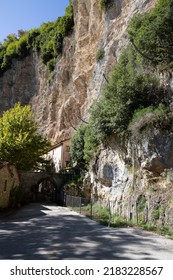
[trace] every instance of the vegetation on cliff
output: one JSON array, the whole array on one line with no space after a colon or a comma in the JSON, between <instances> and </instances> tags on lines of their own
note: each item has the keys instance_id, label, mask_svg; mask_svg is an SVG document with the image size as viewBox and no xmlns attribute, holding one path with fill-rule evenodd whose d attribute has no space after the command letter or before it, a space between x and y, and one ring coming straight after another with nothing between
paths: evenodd
<instances>
[{"instance_id":1,"label":"vegetation on cliff","mask_svg":"<svg viewBox=\"0 0 173 280\"><path fill-rule=\"evenodd\" d=\"M74 135L71 142L70 153L71 153L72 161L78 164L81 168L86 169L88 165L89 160L92 158L93 154L101 142L101 137L98 131L94 130L94 124L91 119L90 124L82 126L81 126Z\"/></svg>"},{"instance_id":2,"label":"vegetation on cliff","mask_svg":"<svg viewBox=\"0 0 173 280\"><path fill-rule=\"evenodd\" d=\"M10 162L16 165L19 170L29 170L38 168L42 164L46 162L42 157L46 150L50 145L49 141L40 134L38 132L38 126L35 120L34 121L34 116L29 105L21 107L20 103L17 103L13 108L5 112L0 119L0 161Z\"/></svg>"},{"instance_id":3,"label":"vegetation on cliff","mask_svg":"<svg viewBox=\"0 0 173 280\"><path fill-rule=\"evenodd\" d=\"M106 10L108 6L112 3L112 0L99 0L99 6L101 10Z\"/></svg>"},{"instance_id":4,"label":"vegetation on cliff","mask_svg":"<svg viewBox=\"0 0 173 280\"><path fill-rule=\"evenodd\" d=\"M66 9L66 14L62 17L60 17L54 22L43 23L40 28L36 28L25 32L21 30L18 33L18 35L12 34L8 35L3 44L0 43L0 76L5 71L11 67L12 61L14 58L21 59L29 55L31 52L36 51L40 54L43 63L47 65L49 70L51 71L54 69L56 58L62 52L63 44L63 40L65 36L69 33L73 26L73 9L71 3Z\"/></svg>"},{"instance_id":5,"label":"vegetation on cliff","mask_svg":"<svg viewBox=\"0 0 173 280\"><path fill-rule=\"evenodd\" d=\"M110 78L109 82L106 86L98 102L92 107L91 112L91 119L94 126L94 130L98 131L102 137L104 137L113 133L120 135L124 135L127 131L128 126L133 117L135 111L140 108L145 108L149 106L158 107L160 103L164 103L164 89L158 85L160 84L155 77L151 73L147 73L143 72L142 66L137 63L136 58L136 54L133 49L129 48L123 53Z\"/></svg>"},{"instance_id":6,"label":"vegetation on cliff","mask_svg":"<svg viewBox=\"0 0 173 280\"><path fill-rule=\"evenodd\" d=\"M71 145L70 148L70 152L72 156L73 162L77 162L81 167L85 168L84 150L84 139L86 128L86 126L81 126L77 131L77 133L75 133L73 138L72 139Z\"/></svg>"},{"instance_id":7,"label":"vegetation on cliff","mask_svg":"<svg viewBox=\"0 0 173 280\"><path fill-rule=\"evenodd\" d=\"M133 46L137 51L140 55L140 57L148 61L152 65L161 69L172 69L173 65L173 0L159 0L157 4L153 10L149 13L139 14L133 18L128 30L129 38Z\"/></svg>"},{"instance_id":8,"label":"vegetation on cliff","mask_svg":"<svg viewBox=\"0 0 173 280\"><path fill-rule=\"evenodd\" d=\"M159 80L155 73L160 71L160 69L172 70L173 56L172 48L173 44L173 0L159 0L158 3L150 13L141 14L134 17L128 29L129 37L131 44L125 49L120 58L112 73L108 83L105 87L98 101L92 106L89 123L85 128L85 132L82 139L83 143L78 146L84 150L80 152L86 162L91 159L98 146L108 135L115 134L121 137L129 135L129 127L131 133L135 133L134 128L134 123L137 123L142 118L141 126L135 126L139 129L147 125L148 118L144 118L148 113L152 114L152 122L164 125L165 119L168 115L170 101L169 94L171 89L161 85ZM74 136L72 143L77 140ZM73 157L73 149L72 151L72 159Z\"/></svg>"}]
</instances>

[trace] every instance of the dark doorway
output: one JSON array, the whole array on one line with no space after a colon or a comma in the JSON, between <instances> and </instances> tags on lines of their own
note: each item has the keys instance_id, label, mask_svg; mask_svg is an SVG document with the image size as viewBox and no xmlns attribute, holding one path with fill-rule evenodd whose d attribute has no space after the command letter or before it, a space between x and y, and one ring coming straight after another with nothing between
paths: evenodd
<instances>
[{"instance_id":1,"label":"dark doorway","mask_svg":"<svg viewBox=\"0 0 173 280\"><path fill-rule=\"evenodd\" d=\"M47 178L39 181L37 185L32 188L33 200L33 201L38 202L57 202L57 189L56 185L53 181L48 178Z\"/></svg>"},{"instance_id":2,"label":"dark doorway","mask_svg":"<svg viewBox=\"0 0 173 280\"><path fill-rule=\"evenodd\" d=\"M55 203L59 205L64 205L64 190L63 185L57 186L56 182L51 178L45 178L40 180L39 180L37 184L31 188L31 201L36 202L40 202Z\"/></svg>"},{"instance_id":3,"label":"dark doorway","mask_svg":"<svg viewBox=\"0 0 173 280\"><path fill-rule=\"evenodd\" d=\"M49 179L45 179L41 181L38 186L38 196L40 201L43 202L55 202L55 196L56 188L54 184L55 183L52 183Z\"/></svg>"}]
</instances>

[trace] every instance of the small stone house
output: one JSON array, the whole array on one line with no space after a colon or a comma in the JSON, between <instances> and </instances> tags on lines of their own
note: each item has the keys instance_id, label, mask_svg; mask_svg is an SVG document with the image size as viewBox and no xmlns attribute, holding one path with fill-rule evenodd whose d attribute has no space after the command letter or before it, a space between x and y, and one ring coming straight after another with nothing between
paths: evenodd
<instances>
[{"instance_id":1,"label":"small stone house","mask_svg":"<svg viewBox=\"0 0 173 280\"><path fill-rule=\"evenodd\" d=\"M64 169L68 167L70 160L70 143L71 143L70 139L68 139L66 140L61 142L51 147L51 148L45 156L46 159L51 160L54 167L55 172L59 172L59 171Z\"/></svg>"},{"instance_id":2,"label":"small stone house","mask_svg":"<svg viewBox=\"0 0 173 280\"><path fill-rule=\"evenodd\" d=\"M9 203L10 195L11 190L14 188L19 186L19 176L16 168L13 164L5 163L1 163L0 161L0 208L3 208L8 207Z\"/></svg>"}]
</instances>

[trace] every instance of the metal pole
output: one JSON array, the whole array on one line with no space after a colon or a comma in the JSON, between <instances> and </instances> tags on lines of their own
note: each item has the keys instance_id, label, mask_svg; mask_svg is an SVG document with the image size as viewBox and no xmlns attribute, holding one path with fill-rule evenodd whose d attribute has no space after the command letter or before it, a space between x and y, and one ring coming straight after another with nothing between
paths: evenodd
<instances>
[{"instance_id":1,"label":"metal pole","mask_svg":"<svg viewBox=\"0 0 173 280\"><path fill-rule=\"evenodd\" d=\"M93 207L92 203L93 205L92 201L92 197L90 200L91 209L89 210L91 210L90 215L92 220L93 212L92 205Z\"/></svg>"},{"instance_id":2,"label":"metal pole","mask_svg":"<svg viewBox=\"0 0 173 280\"><path fill-rule=\"evenodd\" d=\"M109 212L109 216L108 227L110 227L111 219L111 212L110 201L108 201L108 203L109 209L108 207Z\"/></svg>"},{"instance_id":3,"label":"metal pole","mask_svg":"<svg viewBox=\"0 0 173 280\"><path fill-rule=\"evenodd\" d=\"M81 202L82 198L80 196L80 215L81 213Z\"/></svg>"},{"instance_id":4,"label":"metal pole","mask_svg":"<svg viewBox=\"0 0 173 280\"><path fill-rule=\"evenodd\" d=\"M138 203L136 201L136 219L138 225Z\"/></svg>"}]
</instances>

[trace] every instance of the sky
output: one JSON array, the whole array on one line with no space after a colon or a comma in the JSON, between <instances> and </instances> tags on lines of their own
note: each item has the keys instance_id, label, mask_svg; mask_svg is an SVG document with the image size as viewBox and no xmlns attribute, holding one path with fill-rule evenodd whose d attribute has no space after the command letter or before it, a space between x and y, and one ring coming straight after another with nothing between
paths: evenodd
<instances>
[{"instance_id":1,"label":"sky","mask_svg":"<svg viewBox=\"0 0 173 280\"><path fill-rule=\"evenodd\" d=\"M24 30L28 30L39 27L42 23L50 21L55 21L59 16L63 16L65 13L65 9L69 4L69 0L0 0L0 7L1 11L0 18L0 42L3 43L4 39L10 34L14 33L17 34L20 29Z\"/></svg>"}]
</instances>

